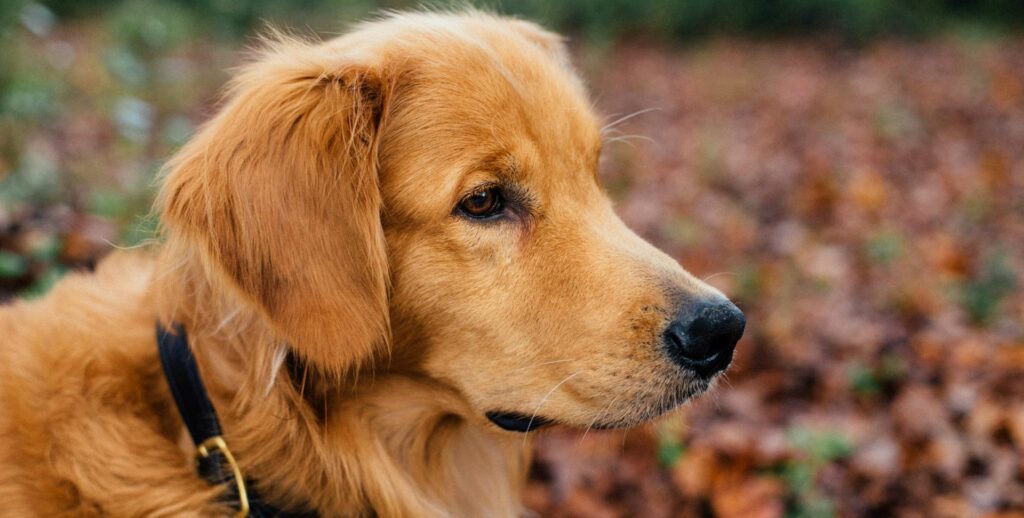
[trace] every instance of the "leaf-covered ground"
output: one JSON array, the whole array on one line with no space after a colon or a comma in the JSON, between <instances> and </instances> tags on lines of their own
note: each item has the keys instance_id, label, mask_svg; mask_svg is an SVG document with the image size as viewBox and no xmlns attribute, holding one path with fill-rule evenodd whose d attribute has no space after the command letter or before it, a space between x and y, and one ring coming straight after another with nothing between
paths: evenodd
<instances>
[{"instance_id":1,"label":"leaf-covered ground","mask_svg":"<svg viewBox=\"0 0 1024 518\"><path fill-rule=\"evenodd\" d=\"M577 53L600 110L614 119L647 109L610 129L601 172L623 218L637 231L735 299L749 318L733 369L712 394L652 425L626 432L554 430L540 434L525 501L544 516L698 516L751 517L900 516L913 517L1024 516L1024 298L1019 291L1024 270L1024 39L943 39L920 43L882 41L857 50L814 43L717 41L678 49L635 43ZM68 268L86 268L117 243L134 244L146 238L153 223L145 218L154 171L209 112L218 86L241 56L220 44L152 41L153 31L133 33L131 27L43 26L29 18L23 35L7 51L0 133L0 298L41 293Z\"/></svg>"}]
</instances>

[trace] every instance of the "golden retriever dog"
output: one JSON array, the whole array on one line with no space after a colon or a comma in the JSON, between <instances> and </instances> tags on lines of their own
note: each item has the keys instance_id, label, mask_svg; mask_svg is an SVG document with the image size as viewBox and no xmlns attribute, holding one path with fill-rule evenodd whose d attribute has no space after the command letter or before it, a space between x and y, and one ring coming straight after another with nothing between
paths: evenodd
<instances>
[{"instance_id":1,"label":"golden retriever dog","mask_svg":"<svg viewBox=\"0 0 1024 518\"><path fill-rule=\"evenodd\" d=\"M0 308L0 513L4 516L216 516L237 514L238 504L196 473L195 452L160 366L154 331L158 322L183 328L231 451L250 490L277 509L331 516L517 516L529 458L529 431L545 424L602 428L628 427L652 419L706 390L728 365L744 327L743 314L726 298L629 230L616 215L595 174L602 145L601 126L560 38L530 22L472 12L392 14L327 42L308 42L275 35L235 77L220 109L167 164L156 205L163 225L160 243L150 249L113 253L92 273L70 274L43 298Z\"/></svg>"}]
</instances>

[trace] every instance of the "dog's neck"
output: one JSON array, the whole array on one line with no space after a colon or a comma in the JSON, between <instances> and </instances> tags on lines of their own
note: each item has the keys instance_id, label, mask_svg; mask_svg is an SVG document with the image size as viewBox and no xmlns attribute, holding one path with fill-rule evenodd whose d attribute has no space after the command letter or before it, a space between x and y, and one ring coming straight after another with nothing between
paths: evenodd
<instances>
[{"instance_id":1,"label":"dog's neck","mask_svg":"<svg viewBox=\"0 0 1024 518\"><path fill-rule=\"evenodd\" d=\"M234 297L213 287L196 260L162 268L155 285L161 319L185 325L206 386L224 427L225 436L248 478L266 500L284 508L316 508L322 515L445 516L519 515L519 494L528 461L528 441L491 431L473 420L464 400L450 389L419 375L390 372L385 366L333 380L293 356L286 343L279 342L259 313Z\"/></svg>"}]
</instances>

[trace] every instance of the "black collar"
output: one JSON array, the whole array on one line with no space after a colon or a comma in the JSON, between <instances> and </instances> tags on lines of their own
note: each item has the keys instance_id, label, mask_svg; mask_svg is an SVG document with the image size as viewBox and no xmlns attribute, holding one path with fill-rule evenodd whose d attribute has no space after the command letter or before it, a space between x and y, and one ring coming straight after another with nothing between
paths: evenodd
<instances>
[{"instance_id":1,"label":"black collar","mask_svg":"<svg viewBox=\"0 0 1024 518\"><path fill-rule=\"evenodd\" d=\"M223 437L218 418L202 381L183 327L179 324L173 324L170 331L157 323L157 344L164 373L179 412L197 449L197 472L212 485L226 485L225 500L237 510L235 518L316 518L317 513L290 513L281 511L263 502L247 483Z\"/></svg>"}]
</instances>

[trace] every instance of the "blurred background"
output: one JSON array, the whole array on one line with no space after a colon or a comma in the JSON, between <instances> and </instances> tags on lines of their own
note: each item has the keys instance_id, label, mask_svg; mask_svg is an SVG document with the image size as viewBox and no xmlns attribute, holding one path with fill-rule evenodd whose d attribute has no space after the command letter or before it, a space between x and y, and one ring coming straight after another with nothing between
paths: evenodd
<instances>
[{"instance_id":1,"label":"blurred background","mask_svg":"<svg viewBox=\"0 0 1024 518\"><path fill-rule=\"evenodd\" d=\"M734 366L715 393L650 426L625 432L552 431L541 434L525 498L528 506L544 516L842 517L847 516L954 517L1024 517L1024 237L1024 3L1017 0L566 0L506 0L488 7L533 19L569 35L576 62L607 119L628 117L612 133L601 164L603 179L625 221L700 277L734 297L750 321ZM155 222L147 216L157 169L216 107L220 87L265 23L327 38L376 9L410 7L412 2L340 0L112 0L36 2L0 0L0 299L38 296L66 271L89 267L115 245L130 246L151 237Z\"/></svg>"}]
</instances>

